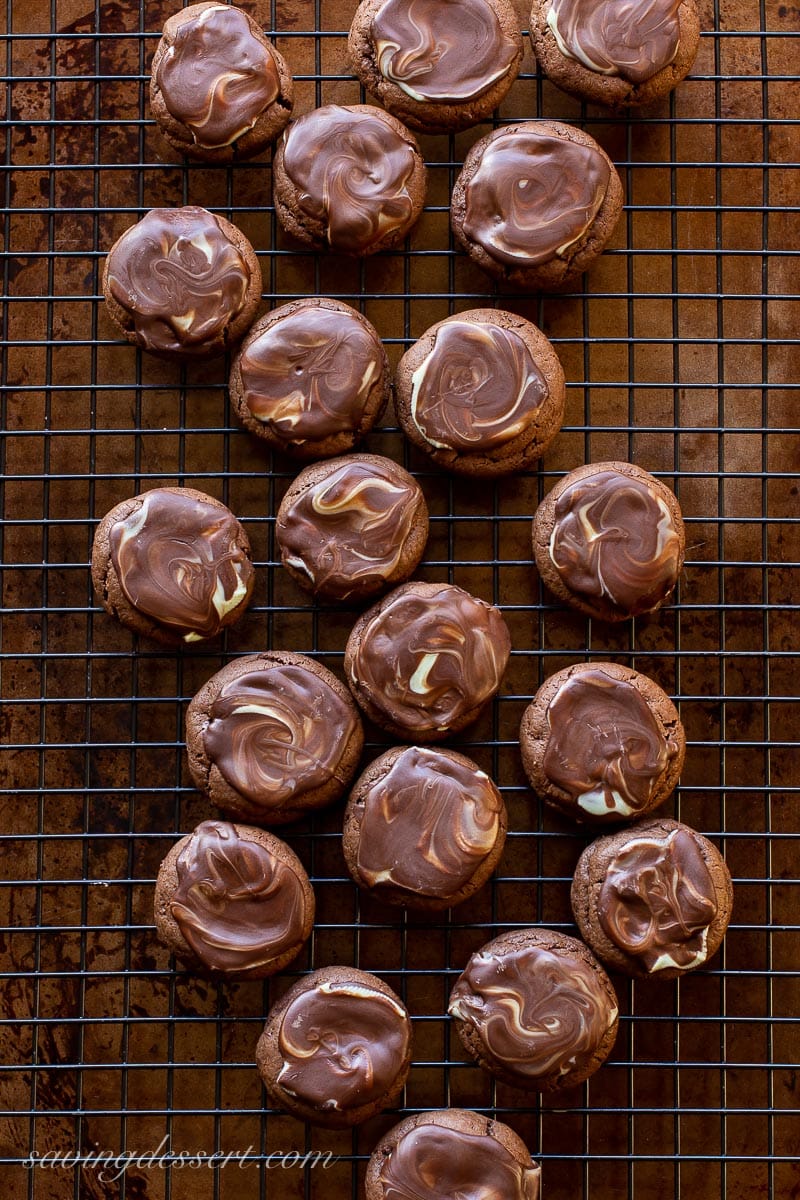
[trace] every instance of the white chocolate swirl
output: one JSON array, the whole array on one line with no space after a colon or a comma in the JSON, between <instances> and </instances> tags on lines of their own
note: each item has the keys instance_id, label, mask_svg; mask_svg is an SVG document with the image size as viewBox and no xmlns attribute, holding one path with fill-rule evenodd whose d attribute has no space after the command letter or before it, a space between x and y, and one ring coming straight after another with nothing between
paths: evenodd
<instances>
[{"instance_id":1,"label":"white chocolate swirl","mask_svg":"<svg viewBox=\"0 0 800 1200\"><path fill-rule=\"evenodd\" d=\"M381 1200L489 1200L539 1200L540 1170L537 1165L520 1163L498 1139L490 1134L478 1135L423 1120L400 1139L385 1158L380 1171Z\"/></svg>"},{"instance_id":2,"label":"white chocolate swirl","mask_svg":"<svg viewBox=\"0 0 800 1200\"><path fill-rule=\"evenodd\" d=\"M547 22L562 54L580 62L591 71L610 76L621 76L636 84L643 83L672 62L677 54L680 41L680 26L678 13L682 0L552 0L547 15Z\"/></svg>"}]
</instances>

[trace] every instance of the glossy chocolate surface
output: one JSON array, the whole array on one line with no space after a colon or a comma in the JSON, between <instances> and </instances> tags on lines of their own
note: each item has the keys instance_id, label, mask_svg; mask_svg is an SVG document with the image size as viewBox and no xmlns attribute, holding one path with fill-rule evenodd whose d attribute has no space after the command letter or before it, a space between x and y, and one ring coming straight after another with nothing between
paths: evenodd
<instances>
[{"instance_id":1,"label":"glossy chocolate surface","mask_svg":"<svg viewBox=\"0 0 800 1200\"><path fill-rule=\"evenodd\" d=\"M635 84L643 83L672 62L677 54L680 38L679 11L681 0L551 0L546 19L562 54L578 61L590 70L601 74L624 77Z\"/></svg>"},{"instance_id":2,"label":"glossy chocolate surface","mask_svg":"<svg viewBox=\"0 0 800 1200\"><path fill-rule=\"evenodd\" d=\"M428 1200L434 1196L462 1200L539 1200L540 1170L535 1164L523 1165L494 1136L473 1134L433 1123L421 1123L401 1137L384 1160L379 1175L383 1200Z\"/></svg>"}]
</instances>

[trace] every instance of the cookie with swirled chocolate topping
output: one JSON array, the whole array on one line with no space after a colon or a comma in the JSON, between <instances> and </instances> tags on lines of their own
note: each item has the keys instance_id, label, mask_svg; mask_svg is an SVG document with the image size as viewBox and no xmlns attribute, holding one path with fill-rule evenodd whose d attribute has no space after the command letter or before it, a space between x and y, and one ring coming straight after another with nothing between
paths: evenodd
<instances>
[{"instance_id":1,"label":"cookie with swirled chocolate topping","mask_svg":"<svg viewBox=\"0 0 800 1200\"><path fill-rule=\"evenodd\" d=\"M534 0L530 21L532 44L543 73L559 88L589 102L602 104L613 110L653 103L673 90L691 70L700 42L700 24L695 0Z\"/></svg>"},{"instance_id":2,"label":"cookie with swirled chocolate topping","mask_svg":"<svg viewBox=\"0 0 800 1200\"><path fill-rule=\"evenodd\" d=\"M420 742L441 741L474 721L500 688L510 652L510 633L500 610L454 585L413 581L395 589L358 619L346 644L344 665L347 681L362 711L380 727L401 740Z\"/></svg>"},{"instance_id":3,"label":"cookie with swirled chocolate topping","mask_svg":"<svg viewBox=\"0 0 800 1200\"><path fill-rule=\"evenodd\" d=\"M289 823L340 798L355 775L363 744L361 718L348 690L325 666L304 655L282 651L270 651L235 659L211 677L190 702L185 719L189 768L194 782L224 813L268 826Z\"/></svg>"},{"instance_id":4,"label":"cookie with swirled chocolate topping","mask_svg":"<svg viewBox=\"0 0 800 1200\"><path fill-rule=\"evenodd\" d=\"M390 113L370 105L341 106L328 104L291 121L277 145L273 168L274 201L277 217L288 234L316 250L326 249L351 256L364 256L392 248L404 239L423 209L426 184L424 162L414 135Z\"/></svg>"},{"instance_id":5,"label":"cookie with swirled chocolate topping","mask_svg":"<svg viewBox=\"0 0 800 1200\"><path fill-rule=\"evenodd\" d=\"M577 864L571 890L572 909L583 937L605 964L635 978L672 979L704 965L720 948L733 908L733 886L728 868L718 849L705 837L678 821L661 818L639 822L624 830L597 839L584 850Z\"/></svg>"},{"instance_id":6,"label":"cookie with swirled chocolate topping","mask_svg":"<svg viewBox=\"0 0 800 1200\"><path fill-rule=\"evenodd\" d=\"M229 389L233 411L248 431L278 449L300 460L327 458L350 451L380 419L392 390L388 359L377 331L363 315L345 303L322 297L308 297L280 306L255 322L233 361Z\"/></svg>"},{"instance_id":7,"label":"cookie with swirled chocolate topping","mask_svg":"<svg viewBox=\"0 0 800 1200\"><path fill-rule=\"evenodd\" d=\"M670 598L682 571L685 548L685 531L679 502L671 489L646 471L630 463L613 461L590 464L577 468L559 480L534 513L532 537L535 562L543 583L562 601L589 616L614 623L656 610Z\"/></svg>"},{"instance_id":8,"label":"cookie with swirled chocolate topping","mask_svg":"<svg viewBox=\"0 0 800 1200\"><path fill-rule=\"evenodd\" d=\"M550 805L576 821L608 824L635 819L650 813L670 796L679 779L685 755L685 736L678 712L669 697L652 679L630 668L608 662L575 663L546 679L522 717L520 739L523 764L532 787Z\"/></svg>"},{"instance_id":9,"label":"cookie with swirled chocolate topping","mask_svg":"<svg viewBox=\"0 0 800 1200\"><path fill-rule=\"evenodd\" d=\"M245 235L229 221L198 206L153 209L120 236L109 252L104 266L102 287L108 313L130 343L159 356L176 360L201 359L221 354L239 342L253 321L261 297L262 279L257 256Z\"/></svg>"},{"instance_id":10,"label":"cookie with swirled chocolate topping","mask_svg":"<svg viewBox=\"0 0 800 1200\"><path fill-rule=\"evenodd\" d=\"M454 186L451 201L451 224L456 241L482 269L506 286L539 291L560 291L571 287L605 248L621 215L623 194L619 175L605 151L588 133L557 121L532 120L498 128L470 148Z\"/></svg>"},{"instance_id":11,"label":"cookie with swirled chocolate topping","mask_svg":"<svg viewBox=\"0 0 800 1200\"><path fill-rule=\"evenodd\" d=\"M355 14L347 45L352 67L364 87L409 127L423 131L456 131L486 119L499 106L520 71L523 47L517 14L509 0L362 0Z\"/></svg>"},{"instance_id":12,"label":"cookie with swirled chocolate topping","mask_svg":"<svg viewBox=\"0 0 800 1200\"><path fill-rule=\"evenodd\" d=\"M192 488L156 488L121 502L103 517L96 530L93 544L91 570L95 593L103 608L132 630L169 645L189 644L212 637L240 617L248 605L255 581L249 541L243 527L230 510L218 500Z\"/></svg>"},{"instance_id":13,"label":"cookie with swirled chocolate topping","mask_svg":"<svg viewBox=\"0 0 800 1200\"><path fill-rule=\"evenodd\" d=\"M332 965L301 978L271 1009L256 1049L256 1064L272 1103L315 1125L338 1129L356 1126L396 1101L407 1078L411 1060L412 1030L408 1010L396 994L380 978L352 967Z\"/></svg>"},{"instance_id":14,"label":"cookie with swirled chocolate topping","mask_svg":"<svg viewBox=\"0 0 800 1200\"><path fill-rule=\"evenodd\" d=\"M431 1181L435 1181L436 1197L464 1200L538 1200L540 1192L540 1167L534 1163L524 1142L509 1126L469 1110L451 1108L412 1115L389 1130L377 1144L368 1163L365 1181L365 1200L432 1200Z\"/></svg>"},{"instance_id":15,"label":"cookie with swirled chocolate topping","mask_svg":"<svg viewBox=\"0 0 800 1200\"><path fill-rule=\"evenodd\" d=\"M263 829L220 821L206 821L172 847L160 866L155 891L155 919L158 936L173 954L201 973L239 979L267 977L282 969L297 956L311 933L314 914L314 895L305 870L289 846Z\"/></svg>"},{"instance_id":16,"label":"cookie with swirled chocolate topping","mask_svg":"<svg viewBox=\"0 0 800 1200\"><path fill-rule=\"evenodd\" d=\"M489 878L502 855L507 826L506 806L495 784L473 761L458 753L436 747L412 746L391 748L372 762L359 777L351 791L344 817L343 851L348 870L357 885L383 902L421 910L438 911L457 905L476 892Z\"/></svg>"},{"instance_id":17,"label":"cookie with swirled chocolate topping","mask_svg":"<svg viewBox=\"0 0 800 1200\"><path fill-rule=\"evenodd\" d=\"M531 322L503 310L477 309L455 315L433 325L401 358L395 377L395 407L399 423L408 439L441 467L457 473L496 477L526 469L538 460L561 428L565 399L565 380L560 361L547 337Z\"/></svg>"},{"instance_id":18,"label":"cookie with swirled chocolate topping","mask_svg":"<svg viewBox=\"0 0 800 1200\"><path fill-rule=\"evenodd\" d=\"M533 928L508 931L476 950L452 990L448 1008L466 1051L500 1081L528 1090L557 1091L582 1083L605 1061L613 1048L618 1026L618 1002L612 983L591 950L581 941L552 930Z\"/></svg>"},{"instance_id":19,"label":"cookie with swirled chocolate topping","mask_svg":"<svg viewBox=\"0 0 800 1200\"><path fill-rule=\"evenodd\" d=\"M293 96L292 76L284 59L270 43L257 23L244 10L212 0L205 0L177 12L167 19L151 65L150 106L165 138L175 149L193 159L222 162L253 157L277 138L291 117Z\"/></svg>"}]
</instances>

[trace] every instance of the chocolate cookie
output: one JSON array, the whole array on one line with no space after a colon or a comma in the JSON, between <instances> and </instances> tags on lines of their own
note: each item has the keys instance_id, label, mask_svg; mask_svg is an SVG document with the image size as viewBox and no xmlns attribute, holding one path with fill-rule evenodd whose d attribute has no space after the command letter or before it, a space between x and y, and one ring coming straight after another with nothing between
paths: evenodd
<instances>
[{"instance_id":1,"label":"chocolate cookie","mask_svg":"<svg viewBox=\"0 0 800 1200\"><path fill-rule=\"evenodd\" d=\"M223 503L192 488L161 487L121 502L103 517L95 532L90 570L96 595L104 609L134 631L170 645L191 643L215 636L222 628L236 621L248 605L255 580L249 542L243 527Z\"/></svg>"},{"instance_id":2,"label":"chocolate cookie","mask_svg":"<svg viewBox=\"0 0 800 1200\"><path fill-rule=\"evenodd\" d=\"M477 142L469 151L454 186L451 203L451 224L456 240L482 269L506 286L545 291L565 289L572 285L599 255L610 238L622 210L622 185L612 162L596 141L582 130L555 121L533 120L499 128Z\"/></svg>"},{"instance_id":3,"label":"chocolate cookie","mask_svg":"<svg viewBox=\"0 0 800 1200\"><path fill-rule=\"evenodd\" d=\"M363 732L358 711L346 687L325 667L304 655L281 651L270 651L235 659L210 678L190 702L186 717L186 734L189 768L196 786L227 814L269 826L288 823L338 799L346 790L357 769L363 743Z\"/></svg>"},{"instance_id":4,"label":"chocolate cookie","mask_svg":"<svg viewBox=\"0 0 800 1200\"><path fill-rule=\"evenodd\" d=\"M313 1124L338 1129L357 1125L395 1102L407 1078L411 1060L412 1034L410 1018L404 1004L381 979L352 967L330 966L300 979L271 1010L256 1050L257 1066L272 1103Z\"/></svg>"},{"instance_id":5,"label":"chocolate cookie","mask_svg":"<svg viewBox=\"0 0 800 1200\"><path fill-rule=\"evenodd\" d=\"M635 978L673 979L704 964L718 950L728 925L733 905L732 882L726 863L714 845L690 827L664 818L645 821L593 841L583 852L576 867L571 893L572 909L583 937L605 963Z\"/></svg>"},{"instance_id":6,"label":"chocolate cookie","mask_svg":"<svg viewBox=\"0 0 800 1200\"><path fill-rule=\"evenodd\" d=\"M474 762L460 754L434 747L394 747L372 762L355 783L345 811L343 849L347 867L356 884L384 902L422 910L439 911L462 902L483 886L502 855L508 819L503 799L493 782Z\"/></svg>"},{"instance_id":7,"label":"chocolate cookie","mask_svg":"<svg viewBox=\"0 0 800 1200\"><path fill-rule=\"evenodd\" d=\"M194 205L181 208L151 210L114 243L105 262L102 285L108 313L130 342L156 355L172 359L205 358L222 353L241 339L253 320L261 297L262 277L255 251L243 233L226 219Z\"/></svg>"},{"instance_id":8,"label":"chocolate cookie","mask_svg":"<svg viewBox=\"0 0 800 1200\"><path fill-rule=\"evenodd\" d=\"M538 1200L540 1192L540 1167L533 1162L526 1146L513 1130L505 1124L468 1110L453 1108L420 1113L407 1118L391 1129L381 1138L368 1163L365 1184L365 1200L418 1200L436 1197L464 1200Z\"/></svg>"},{"instance_id":9,"label":"chocolate cookie","mask_svg":"<svg viewBox=\"0 0 800 1200\"><path fill-rule=\"evenodd\" d=\"M292 109L292 76L284 59L272 46L257 23L239 8L207 0L174 13L166 22L151 65L150 99L152 112L167 141L180 152L193 159L221 162L250 158L274 141L288 122Z\"/></svg>"},{"instance_id":10,"label":"chocolate cookie","mask_svg":"<svg viewBox=\"0 0 800 1200\"><path fill-rule=\"evenodd\" d=\"M565 400L564 371L550 342L535 325L512 313L490 309L474 309L433 324L401 358L395 378L395 406L398 419L408 439L442 468L471 475L499 476L528 468L540 458L561 427Z\"/></svg>"},{"instance_id":11,"label":"chocolate cookie","mask_svg":"<svg viewBox=\"0 0 800 1200\"><path fill-rule=\"evenodd\" d=\"M500 1081L522 1088L547 1092L573 1087L588 1078L606 1059L614 1045L618 1023L617 998L609 978L590 950L579 940L547 929L532 928L509 931L491 941L474 954L452 990L448 1011L455 1019L458 1033L468 1053Z\"/></svg>"},{"instance_id":12,"label":"chocolate cookie","mask_svg":"<svg viewBox=\"0 0 800 1200\"><path fill-rule=\"evenodd\" d=\"M643 469L626 462L600 462L576 468L559 481L536 510L533 520L533 548L536 566L543 581L558 599L588 615L611 623L656 610L672 595L684 564L685 536L681 510L673 491Z\"/></svg>"},{"instance_id":13,"label":"chocolate cookie","mask_svg":"<svg viewBox=\"0 0 800 1200\"><path fill-rule=\"evenodd\" d=\"M277 513L276 536L284 566L302 588L329 602L363 603L411 576L423 554L428 534L428 512L420 486L402 467L386 457L362 454L330 460L304 468L287 491Z\"/></svg>"},{"instance_id":14,"label":"chocolate cookie","mask_svg":"<svg viewBox=\"0 0 800 1200\"><path fill-rule=\"evenodd\" d=\"M278 145L273 166L275 208L279 221L286 231L305 244L317 250L326 249L360 257L391 248L403 240L422 210L425 194L425 170L420 150L413 135L389 113L369 105L340 106L327 104L291 122Z\"/></svg>"},{"instance_id":15,"label":"chocolate cookie","mask_svg":"<svg viewBox=\"0 0 800 1200\"><path fill-rule=\"evenodd\" d=\"M229 393L235 414L248 430L274 447L302 460L324 458L348 452L379 421L388 400L391 386L388 360L380 338L369 321L349 305L331 299L314 297L297 300L273 310L254 324L232 364Z\"/></svg>"},{"instance_id":16,"label":"chocolate cookie","mask_svg":"<svg viewBox=\"0 0 800 1200\"><path fill-rule=\"evenodd\" d=\"M650 0L642 5L623 0L534 0L530 21L532 44L541 69L557 87L591 103L603 104L613 110L650 103L669 93L689 73L699 47L700 25L695 0Z\"/></svg>"},{"instance_id":17,"label":"chocolate cookie","mask_svg":"<svg viewBox=\"0 0 800 1200\"><path fill-rule=\"evenodd\" d=\"M361 83L407 126L424 131L454 131L473 125L488 117L502 101L519 73L523 48L518 19L510 0L362 0L355 14L348 43L351 64Z\"/></svg>"},{"instance_id":18,"label":"chocolate cookie","mask_svg":"<svg viewBox=\"0 0 800 1200\"><path fill-rule=\"evenodd\" d=\"M347 640L344 665L346 677L358 704L371 720L398 739L425 742L440 741L471 723L500 688L510 651L510 634L499 609L451 584L412 582L395 589L360 617Z\"/></svg>"},{"instance_id":19,"label":"chocolate cookie","mask_svg":"<svg viewBox=\"0 0 800 1200\"><path fill-rule=\"evenodd\" d=\"M666 801L677 784L685 754L685 735L677 710L667 695L653 680L635 670L608 662L573 664L547 679L523 714L520 736L523 763L532 787L547 803L577 821L612 823L642 817Z\"/></svg>"},{"instance_id":20,"label":"chocolate cookie","mask_svg":"<svg viewBox=\"0 0 800 1200\"><path fill-rule=\"evenodd\" d=\"M276 973L295 958L310 935L314 916L314 895L307 876L297 856L286 844L264 830L220 821L205 821L172 848L159 868L155 896L155 920L158 935L171 952L201 972L233 978L262 978Z\"/></svg>"}]
</instances>

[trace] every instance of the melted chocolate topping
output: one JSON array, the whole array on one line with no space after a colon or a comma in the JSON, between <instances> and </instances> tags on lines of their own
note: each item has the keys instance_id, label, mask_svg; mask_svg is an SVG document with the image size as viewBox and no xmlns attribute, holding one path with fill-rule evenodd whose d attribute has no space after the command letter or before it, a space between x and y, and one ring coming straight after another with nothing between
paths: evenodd
<instances>
[{"instance_id":1,"label":"melted chocolate topping","mask_svg":"<svg viewBox=\"0 0 800 1200\"><path fill-rule=\"evenodd\" d=\"M359 833L357 868L362 881L372 888L387 884L423 896L441 898L453 896L465 886L495 845L500 825L501 799L485 773L434 750L410 746L397 757L387 774L372 784L362 798L363 810Z\"/></svg>"},{"instance_id":2,"label":"melted chocolate topping","mask_svg":"<svg viewBox=\"0 0 800 1200\"><path fill-rule=\"evenodd\" d=\"M380 379L383 367L382 348L375 336L352 315L320 307L296 310L268 326L246 345L239 359L245 403L254 417L272 427L277 435L287 441L301 443L309 439L317 440L358 429L373 388Z\"/></svg>"},{"instance_id":3,"label":"melted chocolate topping","mask_svg":"<svg viewBox=\"0 0 800 1200\"><path fill-rule=\"evenodd\" d=\"M284 134L284 170L299 194L297 202L301 210L325 226L325 235L332 249L355 254L362 253L390 231L403 228L411 220L413 206L409 186L416 163L415 144L410 134L405 139L375 109L375 114L327 104L293 121Z\"/></svg>"},{"instance_id":4,"label":"melted chocolate topping","mask_svg":"<svg viewBox=\"0 0 800 1200\"><path fill-rule=\"evenodd\" d=\"M356 727L356 713L322 678L300 666L278 664L249 672L227 683L211 705L209 722L202 734L205 752L232 788L267 811L282 806L286 801L320 787L335 777L343 754Z\"/></svg>"},{"instance_id":5,"label":"melted chocolate topping","mask_svg":"<svg viewBox=\"0 0 800 1200\"><path fill-rule=\"evenodd\" d=\"M585 670L572 676L561 685L548 706L547 719L550 731L542 765L545 775L594 818L615 814L626 817L634 816L647 806L656 783L678 751L678 743L668 734L664 735L644 698L632 683L619 680L599 669Z\"/></svg>"},{"instance_id":6,"label":"melted chocolate topping","mask_svg":"<svg viewBox=\"0 0 800 1200\"><path fill-rule=\"evenodd\" d=\"M463 453L486 451L508 442L526 429L535 418L548 394L547 384L525 343L519 335L498 325L479 324L463 321L448 321L437 330L432 349L412 376L411 413L415 425L424 439L433 446Z\"/></svg>"},{"instance_id":7,"label":"melted chocolate topping","mask_svg":"<svg viewBox=\"0 0 800 1200\"><path fill-rule=\"evenodd\" d=\"M380 1099L391 1087L404 1064L410 1045L410 1024L407 1012L400 1003L362 982L324 980L299 995L290 1003L281 1021L278 1043L283 1065L276 1079L285 1091L312 1107L322 1110L351 1110Z\"/></svg>"},{"instance_id":8,"label":"melted chocolate topping","mask_svg":"<svg viewBox=\"0 0 800 1200\"><path fill-rule=\"evenodd\" d=\"M461 1200L539 1200L540 1172L538 1165L522 1165L495 1136L473 1134L431 1123L422 1123L403 1135L384 1160L379 1175L383 1200L427 1200L434 1195Z\"/></svg>"},{"instance_id":9,"label":"melted chocolate topping","mask_svg":"<svg viewBox=\"0 0 800 1200\"><path fill-rule=\"evenodd\" d=\"M222 340L225 328L238 316L244 306L251 275L244 257L221 229L215 217L201 207L189 206L176 209L154 209L122 235L109 254L106 275L111 296L133 319L137 340L145 349L158 353L179 353L203 347Z\"/></svg>"},{"instance_id":10,"label":"melted chocolate topping","mask_svg":"<svg viewBox=\"0 0 800 1200\"><path fill-rule=\"evenodd\" d=\"M475 1028L490 1057L502 1068L526 1080L556 1073L561 1076L586 1068L618 1015L592 967L574 955L556 954L535 945L514 950L475 953L452 991L448 1012Z\"/></svg>"},{"instance_id":11,"label":"melted chocolate topping","mask_svg":"<svg viewBox=\"0 0 800 1200\"><path fill-rule=\"evenodd\" d=\"M241 972L265 966L302 942L304 925L304 894L302 885L294 871L258 843L241 838L234 826L225 822L206 821L197 827L178 857L176 865L178 883L170 902L170 910L185 940L197 956L209 969L230 972Z\"/></svg>"},{"instance_id":12,"label":"melted chocolate topping","mask_svg":"<svg viewBox=\"0 0 800 1200\"><path fill-rule=\"evenodd\" d=\"M496 261L514 266L539 264L564 255L582 238L592 224L605 198L610 176L609 164L599 150L535 128L536 121L527 126L515 126L499 131L485 147L477 170L465 187L464 233Z\"/></svg>"},{"instance_id":13,"label":"melted chocolate topping","mask_svg":"<svg viewBox=\"0 0 800 1200\"><path fill-rule=\"evenodd\" d=\"M239 9L225 5L216 5L198 12L196 5L177 14L165 25L165 35L170 43L157 67L156 80L167 108L174 118L189 128L196 144L209 149L228 146L254 126L262 113L279 97L280 81L275 61L266 46L254 35L246 14Z\"/></svg>"},{"instance_id":14,"label":"melted chocolate topping","mask_svg":"<svg viewBox=\"0 0 800 1200\"><path fill-rule=\"evenodd\" d=\"M465 714L488 700L499 688L510 651L510 637L500 611L455 586L442 584L436 594L419 593L409 584L398 594L392 594L365 626L349 667L352 681L366 691L371 701L394 723L410 731L444 731Z\"/></svg>"},{"instance_id":15,"label":"melted chocolate topping","mask_svg":"<svg viewBox=\"0 0 800 1200\"><path fill-rule=\"evenodd\" d=\"M514 39L504 32L494 11L485 0L387 0L373 18L370 31L380 72L413 99L421 103L447 103L468 101L479 97L508 72L516 59L518 47Z\"/></svg>"},{"instance_id":16,"label":"melted chocolate topping","mask_svg":"<svg viewBox=\"0 0 800 1200\"><path fill-rule=\"evenodd\" d=\"M681 557L680 538L671 512L665 501L644 481L610 469L582 477L565 487L555 503L555 518L549 545L550 558L567 588L575 594L591 598L603 598L629 616L654 610L667 598L677 582Z\"/></svg>"},{"instance_id":17,"label":"melted chocolate topping","mask_svg":"<svg viewBox=\"0 0 800 1200\"><path fill-rule=\"evenodd\" d=\"M580 62L590 70L607 75L621 76L636 84L646 81L672 62L676 56L680 40L680 27L678 15L681 0L552 0L546 19L562 54Z\"/></svg>"},{"instance_id":18,"label":"melted chocolate topping","mask_svg":"<svg viewBox=\"0 0 800 1200\"><path fill-rule=\"evenodd\" d=\"M181 493L155 489L144 494L140 506L113 524L109 536L111 560L123 593L132 606L190 642L216 635L226 615L244 601L254 568L240 542L242 528L229 510Z\"/></svg>"},{"instance_id":19,"label":"melted chocolate topping","mask_svg":"<svg viewBox=\"0 0 800 1200\"><path fill-rule=\"evenodd\" d=\"M620 950L639 959L650 974L671 968L690 969L705 963L708 952L707 941L709 928L717 913L718 908L713 881L693 835L685 829L674 829L665 836L645 836L629 842L610 861L599 894L597 912L602 929Z\"/></svg>"}]
</instances>

